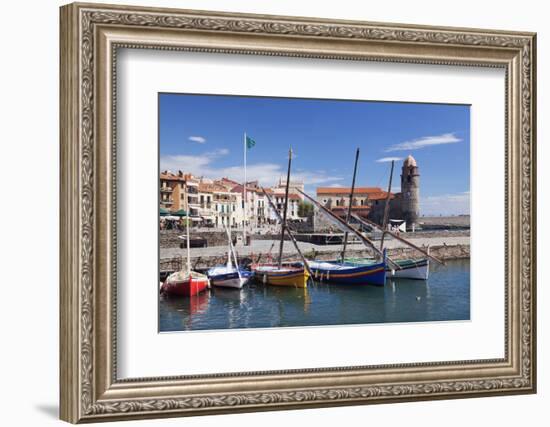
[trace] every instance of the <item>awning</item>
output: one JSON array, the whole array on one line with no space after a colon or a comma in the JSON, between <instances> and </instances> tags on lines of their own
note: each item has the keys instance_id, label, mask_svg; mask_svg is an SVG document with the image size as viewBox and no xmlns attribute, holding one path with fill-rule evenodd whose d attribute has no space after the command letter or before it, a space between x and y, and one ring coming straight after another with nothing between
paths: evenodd
<instances>
[{"instance_id":1,"label":"awning","mask_svg":"<svg viewBox=\"0 0 550 427\"><path fill-rule=\"evenodd\" d=\"M181 217L185 217L189 215L188 214L184 209L181 209L175 212L172 212L172 215Z\"/></svg>"},{"instance_id":2,"label":"awning","mask_svg":"<svg viewBox=\"0 0 550 427\"><path fill-rule=\"evenodd\" d=\"M160 216L165 216L170 215L170 211L167 209L161 207L159 212L160 214Z\"/></svg>"}]
</instances>

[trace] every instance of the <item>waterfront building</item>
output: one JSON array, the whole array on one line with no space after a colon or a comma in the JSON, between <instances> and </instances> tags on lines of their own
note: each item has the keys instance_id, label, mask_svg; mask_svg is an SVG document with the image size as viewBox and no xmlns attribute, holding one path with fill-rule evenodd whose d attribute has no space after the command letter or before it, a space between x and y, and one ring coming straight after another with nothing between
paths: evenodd
<instances>
[{"instance_id":1,"label":"waterfront building","mask_svg":"<svg viewBox=\"0 0 550 427\"><path fill-rule=\"evenodd\" d=\"M194 225L198 225L202 220L200 214L199 191L199 180L189 173L184 175L185 181L184 188L184 193L183 198L185 202L184 210L187 211L190 219Z\"/></svg>"},{"instance_id":2,"label":"waterfront building","mask_svg":"<svg viewBox=\"0 0 550 427\"><path fill-rule=\"evenodd\" d=\"M299 180L292 180L291 178L289 185L289 194L294 194L298 196L300 200L304 201L304 196L300 192L304 192L304 182ZM278 183L273 188L274 193L279 194L284 194L286 189L286 178L280 177Z\"/></svg>"},{"instance_id":3,"label":"waterfront building","mask_svg":"<svg viewBox=\"0 0 550 427\"><path fill-rule=\"evenodd\" d=\"M401 174L401 192L389 194L390 201L389 214L390 219L404 220L408 229L414 229L420 215L419 210L420 175L416 160L410 154L403 162ZM381 224L383 220L385 203L388 193L380 187L355 187L352 203L352 212L360 216ZM319 187L316 191L317 201L341 217L346 218L349 205L349 199L351 191L351 187ZM314 229L319 231L331 228L331 224L322 213L316 212L314 220Z\"/></svg>"},{"instance_id":4,"label":"waterfront building","mask_svg":"<svg viewBox=\"0 0 550 427\"><path fill-rule=\"evenodd\" d=\"M289 192L287 211L287 219L292 220L298 220L302 218L298 216L299 204L302 200L301 195ZM284 207L285 194L278 191L277 192L273 192L272 199L277 209L282 215ZM276 221L277 217L273 211L271 218Z\"/></svg>"},{"instance_id":5,"label":"waterfront building","mask_svg":"<svg viewBox=\"0 0 550 427\"><path fill-rule=\"evenodd\" d=\"M185 179L181 170L178 174L174 174L168 171L165 171L160 174L160 207L170 211L176 211L182 208L184 204L184 193Z\"/></svg>"},{"instance_id":6,"label":"waterfront building","mask_svg":"<svg viewBox=\"0 0 550 427\"><path fill-rule=\"evenodd\" d=\"M268 202L263 193L257 181L252 181L247 183L246 190L246 207L243 199L244 193L244 189L243 185L236 183L231 190L231 193L235 195L240 209L240 212L237 212L237 224L242 227L246 218L248 226L257 227L266 223L268 219L268 209L267 211Z\"/></svg>"}]
</instances>

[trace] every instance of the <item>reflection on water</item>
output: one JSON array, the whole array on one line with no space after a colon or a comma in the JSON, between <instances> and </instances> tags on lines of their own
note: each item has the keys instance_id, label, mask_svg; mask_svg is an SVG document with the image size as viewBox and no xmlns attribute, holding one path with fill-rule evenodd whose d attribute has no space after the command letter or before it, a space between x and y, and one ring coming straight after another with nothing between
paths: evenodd
<instances>
[{"instance_id":1,"label":"reflection on water","mask_svg":"<svg viewBox=\"0 0 550 427\"><path fill-rule=\"evenodd\" d=\"M387 281L384 287L353 285L340 285L311 282L307 288L300 289L288 287L267 286L252 282L241 290L215 287L191 298L160 298L160 331L202 330L221 329L353 324L458 320L468 320L470 316L470 260L448 261L446 266L430 265L430 276L428 281L399 279Z\"/></svg>"}]
</instances>

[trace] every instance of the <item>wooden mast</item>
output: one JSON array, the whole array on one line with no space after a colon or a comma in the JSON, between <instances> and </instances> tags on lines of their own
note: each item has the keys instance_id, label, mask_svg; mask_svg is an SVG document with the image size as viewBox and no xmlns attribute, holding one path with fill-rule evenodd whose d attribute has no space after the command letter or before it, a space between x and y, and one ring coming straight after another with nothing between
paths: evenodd
<instances>
[{"instance_id":1,"label":"wooden mast","mask_svg":"<svg viewBox=\"0 0 550 427\"><path fill-rule=\"evenodd\" d=\"M330 218L331 218L341 226L345 230L357 236L365 246L369 247L374 253L378 255L381 260L383 260L384 256L383 252L379 250L373 242L363 234L356 230L343 220L306 193L298 189L298 191L302 194L323 212ZM395 269L400 270L401 268L397 263L388 257L386 257L388 263L392 265ZM351 217L356 217L353 213Z\"/></svg>"},{"instance_id":2,"label":"wooden mast","mask_svg":"<svg viewBox=\"0 0 550 427\"><path fill-rule=\"evenodd\" d=\"M387 226L389 214L389 205L391 190L392 181L395 161L393 159L391 163L391 168L388 187L386 199L385 204L383 220L382 225L383 230L387 230ZM383 248L385 233L382 233L380 244L380 250L384 249ZM348 216L348 223L350 219Z\"/></svg>"},{"instance_id":3,"label":"wooden mast","mask_svg":"<svg viewBox=\"0 0 550 427\"><path fill-rule=\"evenodd\" d=\"M285 226L286 230L296 250L301 258L305 268L308 272L311 277L313 277L313 274L306 259L299 248L298 244L295 238L290 230L288 226ZM267 193L262 186L262 191L268 200L269 203L276 215L280 222L284 221L280 214L268 193Z\"/></svg>"},{"instance_id":4,"label":"wooden mast","mask_svg":"<svg viewBox=\"0 0 550 427\"><path fill-rule=\"evenodd\" d=\"M286 227L286 222L288 202L289 189L290 177L291 166L292 156L292 149L289 147L288 163L287 178L285 190L285 197L283 213L283 218L281 226L281 236L279 253L278 266L279 270L282 266L282 259L284 240L284 235Z\"/></svg>"},{"instance_id":5,"label":"wooden mast","mask_svg":"<svg viewBox=\"0 0 550 427\"><path fill-rule=\"evenodd\" d=\"M346 221L349 224L351 218L353 199L355 187L356 174L357 170L359 155L360 150L357 147L356 152L354 169L352 181L352 185L349 198L349 203ZM345 259L345 254L347 245L348 235L348 231L345 231L344 236L342 253L341 254L341 262L343 263Z\"/></svg>"}]
</instances>

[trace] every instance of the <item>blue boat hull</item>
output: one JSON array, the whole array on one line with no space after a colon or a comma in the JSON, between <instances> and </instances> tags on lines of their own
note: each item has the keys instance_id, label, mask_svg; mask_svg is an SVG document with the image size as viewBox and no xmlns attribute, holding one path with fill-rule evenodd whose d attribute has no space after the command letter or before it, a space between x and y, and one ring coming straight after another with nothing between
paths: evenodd
<instances>
[{"instance_id":1,"label":"blue boat hull","mask_svg":"<svg viewBox=\"0 0 550 427\"><path fill-rule=\"evenodd\" d=\"M312 271L314 280L331 283L364 285L368 284L384 286L386 279L386 270L385 263L380 263L363 266L353 266L348 264L332 263L320 263L323 265L317 266L314 262L310 266ZM332 267L327 264L334 264Z\"/></svg>"}]
</instances>

